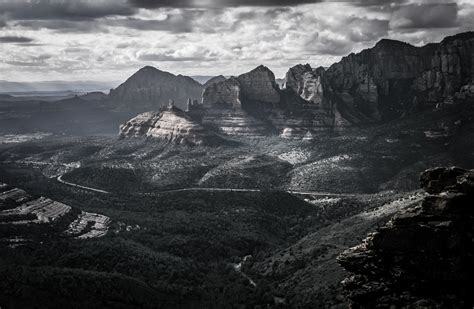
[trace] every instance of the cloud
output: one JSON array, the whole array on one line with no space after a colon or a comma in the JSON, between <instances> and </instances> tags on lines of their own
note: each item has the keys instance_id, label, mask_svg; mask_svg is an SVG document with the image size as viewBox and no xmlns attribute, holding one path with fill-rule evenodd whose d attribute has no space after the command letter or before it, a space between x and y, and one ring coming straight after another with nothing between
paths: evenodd
<instances>
[{"instance_id":1,"label":"cloud","mask_svg":"<svg viewBox=\"0 0 474 309\"><path fill-rule=\"evenodd\" d=\"M156 62L166 62L193 61L197 62L206 61L213 61L217 59L217 54L212 52L207 48L194 45L185 45L177 50L169 49L158 52L139 52L137 58L139 61Z\"/></svg>"},{"instance_id":2,"label":"cloud","mask_svg":"<svg viewBox=\"0 0 474 309\"><path fill-rule=\"evenodd\" d=\"M139 55L138 59L141 61L163 62L167 62L172 61L170 62L181 61L201 61L206 59L204 57L194 56L178 56L162 54L141 54L143 55Z\"/></svg>"},{"instance_id":3,"label":"cloud","mask_svg":"<svg viewBox=\"0 0 474 309\"><path fill-rule=\"evenodd\" d=\"M290 66L300 63L309 63L313 66L328 66L340 60L342 56L371 47L382 38L398 39L418 45L439 41L445 36L474 28L474 6L471 0L457 0L457 14L448 0L342 0L312 1L226 0L171 0L167 1L118 0L0 0L0 20L7 24L0 30L2 36L19 36L36 39L34 41L3 44L0 71L5 72L12 79L86 79L92 76L113 80L125 79L139 68L147 64L156 66L163 70L187 75L200 74L214 74L237 75L262 64L271 68L277 76L283 76ZM45 4L42 10L36 11L30 4ZM449 18L454 28L432 28L450 24ZM39 55L52 55L47 59L33 58ZM440 16L440 10L449 17ZM26 11L20 13L20 7Z\"/></svg>"},{"instance_id":4,"label":"cloud","mask_svg":"<svg viewBox=\"0 0 474 309\"><path fill-rule=\"evenodd\" d=\"M338 56L346 54L351 51L353 43L345 37L341 37L326 35L322 35L316 31L309 39L306 44L306 52L328 55Z\"/></svg>"},{"instance_id":5,"label":"cloud","mask_svg":"<svg viewBox=\"0 0 474 309\"><path fill-rule=\"evenodd\" d=\"M13 66L19 66L34 67L43 66L47 65L46 60L47 60L53 57L52 56L48 54L41 54L43 55L33 56L18 56L11 60L8 60L4 62L6 63Z\"/></svg>"},{"instance_id":6,"label":"cloud","mask_svg":"<svg viewBox=\"0 0 474 309\"><path fill-rule=\"evenodd\" d=\"M128 4L126 0L31 0L2 0L0 3L0 12L5 12L7 19L14 20L46 20L50 19L73 20L85 20L117 15L124 16L128 16L136 13L136 9Z\"/></svg>"},{"instance_id":7,"label":"cloud","mask_svg":"<svg viewBox=\"0 0 474 309\"><path fill-rule=\"evenodd\" d=\"M348 3L358 7L361 7L376 11L392 11L396 9L398 7L403 4L409 3L411 1L407 0L346 0Z\"/></svg>"},{"instance_id":8,"label":"cloud","mask_svg":"<svg viewBox=\"0 0 474 309\"><path fill-rule=\"evenodd\" d=\"M439 3L435 4L419 4L405 5L398 8L393 14L390 21L390 29L418 29L441 28L449 28L458 26L458 7L456 3Z\"/></svg>"},{"instance_id":9,"label":"cloud","mask_svg":"<svg viewBox=\"0 0 474 309\"><path fill-rule=\"evenodd\" d=\"M323 0L129 0L130 4L136 7L151 9L164 7L187 8L215 8L230 7L257 6L264 7L287 6L295 6L303 4L308 4L320 2Z\"/></svg>"},{"instance_id":10,"label":"cloud","mask_svg":"<svg viewBox=\"0 0 474 309\"><path fill-rule=\"evenodd\" d=\"M376 19L360 18L352 18L347 21L348 36L351 41L356 42L369 42L377 40L385 36L387 36L389 28L389 21L387 20Z\"/></svg>"},{"instance_id":11,"label":"cloud","mask_svg":"<svg viewBox=\"0 0 474 309\"><path fill-rule=\"evenodd\" d=\"M21 20L13 23L14 26L19 26L27 28L36 30L41 29L49 29L53 30L58 33L78 33L93 32L97 33L102 32L108 32L108 29L101 23L95 20L91 20L86 22L82 21L58 20Z\"/></svg>"},{"instance_id":12,"label":"cloud","mask_svg":"<svg viewBox=\"0 0 474 309\"><path fill-rule=\"evenodd\" d=\"M0 43L29 43L33 41L33 39L28 37L18 36L1 36L0 39Z\"/></svg>"},{"instance_id":13,"label":"cloud","mask_svg":"<svg viewBox=\"0 0 474 309\"><path fill-rule=\"evenodd\" d=\"M133 18L117 19L104 21L105 25L113 27L122 27L130 29L140 30L145 31L165 31L175 33L181 33L192 32L193 28L192 23L192 18L185 12L182 14L167 15L164 20L157 20L147 19Z\"/></svg>"}]
</instances>

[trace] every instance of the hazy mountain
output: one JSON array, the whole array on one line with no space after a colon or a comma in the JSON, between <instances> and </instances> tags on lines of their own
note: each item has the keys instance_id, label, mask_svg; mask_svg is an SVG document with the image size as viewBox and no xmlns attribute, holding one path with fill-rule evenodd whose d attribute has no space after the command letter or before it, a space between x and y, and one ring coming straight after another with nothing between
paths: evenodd
<instances>
[{"instance_id":1,"label":"hazy mountain","mask_svg":"<svg viewBox=\"0 0 474 309\"><path fill-rule=\"evenodd\" d=\"M170 100L173 100L175 105L185 110L188 99L200 99L203 88L202 85L190 77L180 75L176 75L148 66L139 70L118 87L110 91L109 98L113 101L113 105L128 109L133 109L139 111L157 110L162 106L166 106Z\"/></svg>"},{"instance_id":2,"label":"hazy mountain","mask_svg":"<svg viewBox=\"0 0 474 309\"><path fill-rule=\"evenodd\" d=\"M191 75L193 76L189 76L198 82L203 85L208 81L215 77L215 76L198 75Z\"/></svg>"},{"instance_id":3,"label":"hazy mountain","mask_svg":"<svg viewBox=\"0 0 474 309\"><path fill-rule=\"evenodd\" d=\"M209 85L223 81L225 81L227 79L226 77L222 75L218 75L218 76L213 77L207 81L203 84L204 88L208 87Z\"/></svg>"},{"instance_id":4,"label":"hazy mountain","mask_svg":"<svg viewBox=\"0 0 474 309\"><path fill-rule=\"evenodd\" d=\"M17 82L2 80L0 80L0 93L21 94L25 94L33 92L38 93L70 91L76 93L81 93L95 91L107 91L116 85L117 85L117 82L84 81L49 81L27 82Z\"/></svg>"}]
</instances>

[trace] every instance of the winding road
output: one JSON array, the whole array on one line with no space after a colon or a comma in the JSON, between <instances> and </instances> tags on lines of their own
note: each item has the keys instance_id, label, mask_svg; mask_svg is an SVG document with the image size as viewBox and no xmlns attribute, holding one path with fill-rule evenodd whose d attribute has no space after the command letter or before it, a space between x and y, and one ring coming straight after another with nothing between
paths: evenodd
<instances>
[{"instance_id":1,"label":"winding road","mask_svg":"<svg viewBox=\"0 0 474 309\"><path fill-rule=\"evenodd\" d=\"M74 183L68 182L62 179L63 175L59 175L56 179L57 179L57 181L66 185L71 186L77 188L83 189L89 191L95 192L97 193L107 194L111 193L107 191L94 188L80 185Z\"/></svg>"},{"instance_id":2,"label":"winding road","mask_svg":"<svg viewBox=\"0 0 474 309\"><path fill-rule=\"evenodd\" d=\"M191 187L189 188L185 188L169 190L153 192L154 193L144 193L144 195L151 195L169 193L188 192L193 191L216 192L256 192L269 191L264 189L253 189L231 188L220 188L198 187ZM315 196L334 197L352 197L358 194L333 193L323 192L306 192L302 191L286 190L285 192L292 194L301 195ZM58 182L73 187L93 192L104 194L110 194L110 192L103 190L95 188L85 186L69 182L62 179L63 175L61 175L56 178Z\"/></svg>"}]
</instances>

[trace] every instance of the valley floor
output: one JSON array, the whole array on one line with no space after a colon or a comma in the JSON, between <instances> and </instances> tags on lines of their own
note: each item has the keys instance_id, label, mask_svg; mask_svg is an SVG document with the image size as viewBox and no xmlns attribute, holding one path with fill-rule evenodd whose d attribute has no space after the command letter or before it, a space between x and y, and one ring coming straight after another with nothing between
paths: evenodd
<instances>
[{"instance_id":1,"label":"valley floor","mask_svg":"<svg viewBox=\"0 0 474 309\"><path fill-rule=\"evenodd\" d=\"M287 140L277 137L255 139L235 138L233 143L216 147L205 146L191 147L170 144L151 139L119 139L114 136L83 136L33 135L16 139L9 135L0 146L0 182L28 193L32 201L53 201L74 212L63 221L49 221L40 226L37 214L20 213L29 221L20 228L13 223L19 218L0 216L0 230L11 239L29 239L34 241L13 243L9 241L0 243L0 306L10 307L53 306L86 307L165 307L169 308L308 307L344 306L346 301L341 292L339 283L347 274L335 263L335 257L345 249L357 244L371 231L388 220L397 211L419 201L424 194L418 191L418 172L435 165L459 165L473 169L474 147L473 124L467 111L462 116L454 107L407 118L378 127L352 129L344 132L322 132L311 141ZM12 209L26 209L22 202L10 199L0 200L1 213ZM98 237L71 237L77 231L92 231L96 225Z\"/></svg>"}]
</instances>

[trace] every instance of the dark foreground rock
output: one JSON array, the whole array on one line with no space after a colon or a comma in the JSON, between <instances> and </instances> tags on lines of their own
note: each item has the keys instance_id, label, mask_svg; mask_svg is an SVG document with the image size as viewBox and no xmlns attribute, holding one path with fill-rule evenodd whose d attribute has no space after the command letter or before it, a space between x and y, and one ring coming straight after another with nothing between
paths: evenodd
<instances>
[{"instance_id":1,"label":"dark foreground rock","mask_svg":"<svg viewBox=\"0 0 474 309\"><path fill-rule=\"evenodd\" d=\"M453 167L429 169L420 176L421 187L429 193L420 204L406 209L390 220L388 224L368 236L362 244L345 251L338 258L340 265L355 274L342 282L352 303L352 308L421 308L472 308L474 301L474 289L472 284L473 268L474 171Z\"/></svg>"}]
</instances>

